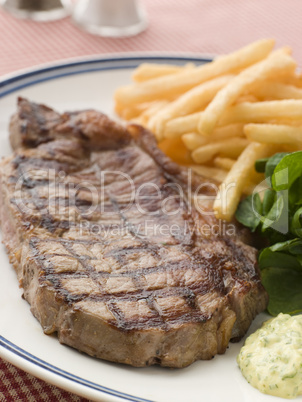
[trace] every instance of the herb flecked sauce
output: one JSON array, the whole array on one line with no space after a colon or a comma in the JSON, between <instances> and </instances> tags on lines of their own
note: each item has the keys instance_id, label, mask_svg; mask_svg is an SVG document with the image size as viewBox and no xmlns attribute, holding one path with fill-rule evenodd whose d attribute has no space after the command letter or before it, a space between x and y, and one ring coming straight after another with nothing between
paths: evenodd
<instances>
[{"instance_id":1,"label":"herb flecked sauce","mask_svg":"<svg viewBox=\"0 0 302 402\"><path fill-rule=\"evenodd\" d=\"M294 398L302 393L302 315L294 316L281 313L276 317L265 322L261 328L248 337L237 358L237 362L241 370L243 375L250 384L264 393L285 398Z\"/></svg>"}]
</instances>

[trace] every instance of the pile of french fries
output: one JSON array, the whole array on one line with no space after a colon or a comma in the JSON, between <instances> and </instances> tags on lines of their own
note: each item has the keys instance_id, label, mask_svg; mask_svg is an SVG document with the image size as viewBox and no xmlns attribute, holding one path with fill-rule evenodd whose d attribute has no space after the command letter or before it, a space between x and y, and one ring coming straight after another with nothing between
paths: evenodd
<instances>
[{"instance_id":1,"label":"pile of french fries","mask_svg":"<svg viewBox=\"0 0 302 402\"><path fill-rule=\"evenodd\" d=\"M118 88L115 94L115 110L120 117L140 124L151 130L156 136L160 148L175 161L189 166L201 175L220 183L220 189L228 189L226 202L222 201L223 197L217 195L213 207L217 217L230 221L233 217L242 196L251 193L256 185L263 180L262 175L256 173L254 169L255 161L281 151L294 151L302 149L302 77L297 71L297 65L288 47L273 50L275 44L273 39L264 39L253 43L233 53L218 57L211 62L198 66L191 64L179 66L156 64L142 64L133 72L133 84Z\"/></svg>"}]
</instances>

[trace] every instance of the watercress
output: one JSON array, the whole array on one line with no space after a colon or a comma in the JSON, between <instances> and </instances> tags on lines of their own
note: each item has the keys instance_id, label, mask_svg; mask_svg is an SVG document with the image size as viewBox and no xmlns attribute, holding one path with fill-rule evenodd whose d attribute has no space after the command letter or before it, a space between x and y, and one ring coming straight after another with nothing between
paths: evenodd
<instances>
[{"instance_id":1,"label":"watercress","mask_svg":"<svg viewBox=\"0 0 302 402\"><path fill-rule=\"evenodd\" d=\"M261 198L258 193L250 195L239 204L236 214L237 220L254 232L264 237L269 245L261 251L258 258L262 281L269 295L268 312L272 315L277 315L281 312L292 314L302 312L302 151L291 153L279 153L269 158L258 160L255 164L256 171L264 173L268 188L265 191Z\"/></svg>"}]
</instances>

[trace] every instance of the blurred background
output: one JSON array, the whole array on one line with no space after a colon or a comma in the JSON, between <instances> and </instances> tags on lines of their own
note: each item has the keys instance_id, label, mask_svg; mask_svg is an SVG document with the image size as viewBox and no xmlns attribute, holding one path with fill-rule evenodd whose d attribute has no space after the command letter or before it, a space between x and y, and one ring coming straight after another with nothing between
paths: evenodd
<instances>
[{"instance_id":1,"label":"blurred background","mask_svg":"<svg viewBox=\"0 0 302 402\"><path fill-rule=\"evenodd\" d=\"M288 45L294 49L294 56L300 64L302 60L302 47L300 41L302 30L301 22L302 4L300 0L283 1L277 0L140 0L140 4L147 14L148 24L146 29L138 35L125 38L110 38L93 35L79 28L70 17L50 22L36 22L26 19L17 19L0 7L0 75L11 73L20 69L32 67L38 64L51 62L63 59L91 55L98 55L122 52L156 52L160 51L177 53L220 54L229 52L256 39L266 37L276 37L277 46Z\"/></svg>"}]
</instances>

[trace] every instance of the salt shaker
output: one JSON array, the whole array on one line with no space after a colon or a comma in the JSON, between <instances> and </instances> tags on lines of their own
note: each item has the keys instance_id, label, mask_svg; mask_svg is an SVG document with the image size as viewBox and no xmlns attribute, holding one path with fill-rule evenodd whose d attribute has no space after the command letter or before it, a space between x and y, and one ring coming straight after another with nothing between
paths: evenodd
<instances>
[{"instance_id":1,"label":"salt shaker","mask_svg":"<svg viewBox=\"0 0 302 402\"><path fill-rule=\"evenodd\" d=\"M78 0L74 8L73 15L73 20L82 28L93 34L109 37L122 37L135 35L143 31L147 26L147 21L146 14L139 0Z\"/></svg>"},{"instance_id":2,"label":"salt shaker","mask_svg":"<svg viewBox=\"0 0 302 402\"><path fill-rule=\"evenodd\" d=\"M47 21L59 19L67 16L71 11L71 0L0 0L0 4L4 9L12 14L17 17L23 18L27 18L32 19L38 21Z\"/></svg>"}]
</instances>

